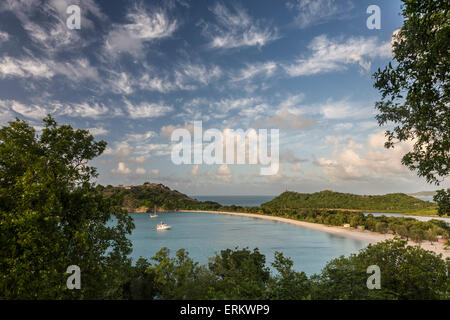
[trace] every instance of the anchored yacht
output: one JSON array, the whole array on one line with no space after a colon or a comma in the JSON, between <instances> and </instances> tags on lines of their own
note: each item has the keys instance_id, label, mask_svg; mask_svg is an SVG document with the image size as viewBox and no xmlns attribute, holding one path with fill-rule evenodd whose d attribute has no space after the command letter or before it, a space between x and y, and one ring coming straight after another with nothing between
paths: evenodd
<instances>
[{"instance_id":1,"label":"anchored yacht","mask_svg":"<svg viewBox=\"0 0 450 320\"><path fill-rule=\"evenodd\" d=\"M168 225L162 222L159 224L157 224L156 229L158 231L162 231L171 229L171 226Z\"/></svg>"}]
</instances>

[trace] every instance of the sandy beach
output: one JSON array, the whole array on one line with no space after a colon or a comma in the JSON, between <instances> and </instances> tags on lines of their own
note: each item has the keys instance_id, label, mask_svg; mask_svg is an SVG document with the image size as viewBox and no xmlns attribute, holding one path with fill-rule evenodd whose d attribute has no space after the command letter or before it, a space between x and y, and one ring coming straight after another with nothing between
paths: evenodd
<instances>
[{"instance_id":1,"label":"sandy beach","mask_svg":"<svg viewBox=\"0 0 450 320\"><path fill-rule=\"evenodd\" d=\"M255 214L234 212L210 211L192 210L183 210L179 212L194 212L205 213L222 214L268 220L281 222L295 225L320 231L331 233L333 234L352 238L369 243L374 244L381 241L394 238L394 235L388 234L382 234L366 230L360 230L352 228L348 228L335 226L331 226L295 220L279 217L259 214ZM450 250L445 250L442 243L435 242L432 244L428 241L424 241L419 245L424 249L432 251L443 255L443 258L450 257ZM418 244L410 240L407 244L417 246Z\"/></svg>"}]
</instances>

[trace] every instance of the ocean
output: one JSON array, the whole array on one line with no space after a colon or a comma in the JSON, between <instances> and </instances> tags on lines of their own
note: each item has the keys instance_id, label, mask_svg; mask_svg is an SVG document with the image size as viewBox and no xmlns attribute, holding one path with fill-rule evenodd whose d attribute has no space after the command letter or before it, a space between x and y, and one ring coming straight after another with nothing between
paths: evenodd
<instances>
[{"instance_id":1,"label":"ocean","mask_svg":"<svg viewBox=\"0 0 450 320\"><path fill-rule=\"evenodd\" d=\"M304 272L309 275L320 272L327 262L342 255L348 255L364 248L367 244L361 241L284 223L245 217L240 217L209 213L192 213L171 212L167 213L159 213L159 217L150 219L148 214L132 214L136 227L130 237L134 249L131 256L135 262L140 256L148 259L163 247L169 248L174 255L177 249L185 248L193 259L203 264L208 262L208 258L213 256L217 252L229 248L243 248L247 247L252 250L257 247L266 257L266 261L269 266L273 259L275 251L283 252L286 257L290 257L293 261L295 270ZM156 231L156 224L161 221L173 227L170 231Z\"/></svg>"},{"instance_id":2,"label":"ocean","mask_svg":"<svg viewBox=\"0 0 450 320\"><path fill-rule=\"evenodd\" d=\"M208 262L208 258L227 248L243 248L247 247L252 250L257 247L265 256L268 267L273 262L274 252L279 251L293 260L295 270L304 272L309 275L320 272L327 262L342 255L348 256L367 246L365 242L355 239L342 237L323 232L289 224L253 218L232 216L209 213L191 213L169 212L167 213L160 213L158 218L150 219L148 214L131 214L134 220L136 228L129 237L132 242L133 250L131 256L135 262L141 256L148 259L163 247L169 248L174 255L177 249L185 248L193 259L203 264ZM265 202L272 200L276 196L192 196L201 201L214 201L223 205L258 206ZM171 230L160 232L156 231L156 224L162 221L172 226ZM392 213L371 213L375 215L400 216L405 215ZM431 218L411 216L416 219L427 220ZM440 218L449 222L450 218Z\"/></svg>"},{"instance_id":3,"label":"ocean","mask_svg":"<svg viewBox=\"0 0 450 320\"><path fill-rule=\"evenodd\" d=\"M218 195L216 196L191 196L191 197L200 201L213 201L225 206L228 205L246 206L247 207L258 206L275 198L277 196L262 196L248 195L226 196Z\"/></svg>"}]
</instances>

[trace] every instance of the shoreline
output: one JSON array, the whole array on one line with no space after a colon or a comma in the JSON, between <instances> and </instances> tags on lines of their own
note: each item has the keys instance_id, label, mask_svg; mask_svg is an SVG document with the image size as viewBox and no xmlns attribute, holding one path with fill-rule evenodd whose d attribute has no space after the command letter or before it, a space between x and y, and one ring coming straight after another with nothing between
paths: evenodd
<instances>
[{"instance_id":1,"label":"shoreline","mask_svg":"<svg viewBox=\"0 0 450 320\"><path fill-rule=\"evenodd\" d=\"M221 214L253 218L267 220L276 221L325 232L344 237L348 237L371 244L373 244L390 239L396 238L391 234L383 234L366 230L360 230L352 228L348 228L337 226L332 226L296 220L286 218L267 215L247 213L235 212L214 211L198 210L179 210L180 213L184 212L189 213L189 212L206 213ZM425 241L420 244L421 248L440 254L445 258L450 257L450 250L445 250L442 243L434 242L432 246L429 241ZM417 246L418 244L410 240L409 239L408 244Z\"/></svg>"}]
</instances>

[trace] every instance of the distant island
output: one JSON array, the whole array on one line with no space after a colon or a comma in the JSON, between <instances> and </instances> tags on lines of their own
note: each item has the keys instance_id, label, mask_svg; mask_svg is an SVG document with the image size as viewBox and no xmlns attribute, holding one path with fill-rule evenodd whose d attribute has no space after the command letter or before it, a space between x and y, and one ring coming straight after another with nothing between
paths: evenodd
<instances>
[{"instance_id":1,"label":"distant island","mask_svg":"<svg viewBox=\"0 0 450 320\"><path fill-rule=\"evenodd\" d=\"M402 193L395 193L383 195L359 195L347 193L341 193L327 190L310 194L287 191L270 201L265 203L258 207L245 207L233 205L225 206L213 201L200 201L192 198L176 190L171 189L165 185L146 182L142 185L134 186L98 186L105 196L113 198L119 203L121 207L129 212L145 213L155 211L192 210L205 210L238 211L253 213L262 213L276 209L328 209L367 212L393 212L429 215L436 213L436 205L428 201L424 201Z\"/></svg>"},{"instance_id":2,"label":"distant island","mask_svg":"<svg viewBox=\"0 0 450 320\"><path fill-rule=\"evenodd\" d=\"M310 194L293 192L286 191L274 199L260 206L264 208L276 208L299 209L304 208L327 209L335 209L354 210L372 212L385 212L412 213L423 212L424 214L431 213L436 206L435 204L428 201L424 201L403 193L394 193L383 195L359 195L347 193L343 193L327 190Z\"/></svg>"},{"instance_id":3,"label":"distant island","mask_svg":"<svg viewBox=\"0 0 450 320\"><path fill-rule=\"evenodd\" d=\"M434 197L436 195L436 191L421 191L419 192L407 194L414 197Z\"/></svg>"},{"instance_id":4,"label":"distant island","mask_svg":"<svg viewBox=\"0 0 450 320\"><path fill-rule=\"evenodd\" d=\"M134 186L113 186L109 185L105 187L100 185L96 187L100 189L104 195L113 199L118 202L121 207L129 212L143 213L156 211L160 212L165 211L171 211L180 209L189 210L218 210L221 206L219 203L210 201L201 202L186 195L176 190L173 190L162 184L158 184L146 182L142 185Z\"/></svg>"}]
</instances>

